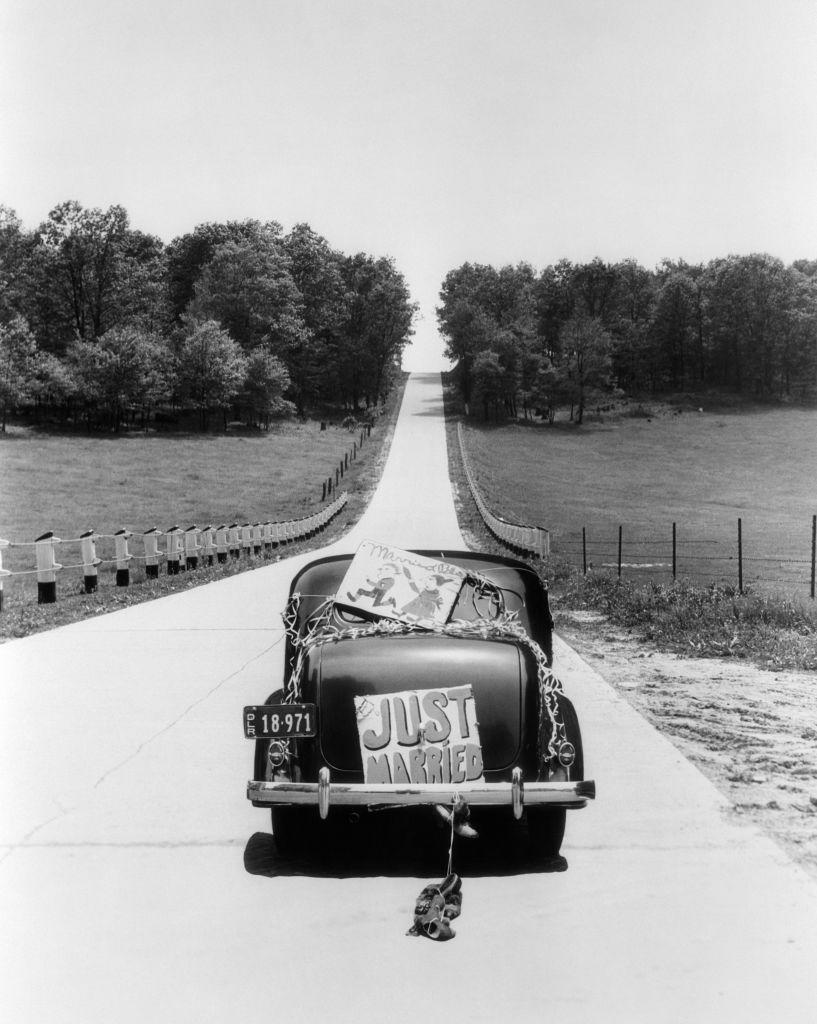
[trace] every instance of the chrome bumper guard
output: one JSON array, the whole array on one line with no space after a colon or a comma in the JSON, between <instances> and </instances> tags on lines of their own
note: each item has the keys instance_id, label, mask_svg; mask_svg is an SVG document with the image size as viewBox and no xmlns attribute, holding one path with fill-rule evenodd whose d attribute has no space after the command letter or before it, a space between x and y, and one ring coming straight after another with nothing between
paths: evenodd
<instances>
[{"instance_id":1,"label":"chrome bumper guard","mask_svg":"<svg viewBox=\"0 0 817 1024\"><path fill-rule=\"evenodd\" d=\"M376 785L337 783L331 781L329 768L320 769L318 783L297 783L290 781L249 781L246 796L256 806L281 805L317 805L322 819L327 816L330 806L354 806L393 807L450 804L457 795L471 806L512 806L516 818L520 818L524 807L547 805L574 808L584 807L589 799L595 799L595 781L523 782L520 768L514 769L511 782L473 782L454 785L435 783L413 784L380 784Z\"/></svg>"}]
</instances>

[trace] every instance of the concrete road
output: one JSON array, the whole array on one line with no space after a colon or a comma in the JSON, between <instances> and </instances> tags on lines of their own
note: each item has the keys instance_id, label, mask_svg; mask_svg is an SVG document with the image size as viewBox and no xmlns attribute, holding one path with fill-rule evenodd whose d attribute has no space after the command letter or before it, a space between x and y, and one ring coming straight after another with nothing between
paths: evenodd
<instances>
[{"instance_id":1,"label":"concrete road","mask_svg":"<svg viewBox=\"0 0 817 1024\"><path fill-rule=\"evenodd\" d=\"M262 870L269 815L248 805L243 794L252 759L239 722L242 705L262 700L282 676L280 614L291 575L310 555L0 647L0 1018L13 1024L139 1022L392 1021L708 1022L814 1021L817 1013L813 976L817 957L817 886L764 836L730 820L725 802L708 782L565 645L557 642L557 667L582 719L588 775L597 778L598 802L568 817L565 874L540 874L508 865L494 848L464 880L464 902L455 940L444 945L404 936L419 888L442 872L389 866L340 878ZM364 536L422 547L462 547L448 484L439 377L415 375L409 384L383 480L365 518L337 548L351 551ZM245 870L245 851L258 867L261 874Z\"/></svg>"}]
</instances>

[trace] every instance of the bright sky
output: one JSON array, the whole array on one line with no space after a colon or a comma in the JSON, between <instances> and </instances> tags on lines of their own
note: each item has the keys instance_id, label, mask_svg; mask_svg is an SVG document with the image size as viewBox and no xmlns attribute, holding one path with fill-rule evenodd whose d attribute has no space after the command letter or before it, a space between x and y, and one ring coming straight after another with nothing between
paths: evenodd
<instances>
[{"instance_id":1,"label":"bright sky","mask_svg":"<svg viewBox=\"0 0 817 1024\"><path fill-rule=\"evenodd\" d=\"M444 364L434 311L445 272L468 260L499 265L527 260L538 269L561 258L615 260L630 256L651 267L664 256L694 260L765 250L783 259L817 258L817 3L805 0L0 0L0 198L32 229L60 202L73 197L88 206L125 205L134 226L169 240L206 220L277 219L286 228L305 220L340 250L394 256L422 310L406 369L435 369Z\"/></svg>"}]
</instances>

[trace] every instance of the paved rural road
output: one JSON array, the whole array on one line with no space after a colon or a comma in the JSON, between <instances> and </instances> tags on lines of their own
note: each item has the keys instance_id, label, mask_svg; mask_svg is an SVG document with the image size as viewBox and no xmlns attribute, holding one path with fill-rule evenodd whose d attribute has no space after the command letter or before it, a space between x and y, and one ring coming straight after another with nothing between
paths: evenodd
<instances>
[{"instance_id":1,"label":"paved rural road","mask_svg":"<svg viewBox=\"0 0 817 1024\"><path fill-rule=\"evenodd\" d=\"M729 821L727 805L707 781L564 644L557 646L557 665L582 719L588 772L599 783L597 803L568 817L566 874L505 873L501 856L464 881L463 913L453 942L439 944L405 936L416 894L430 874L339 878L250 874L244 868L244 851L252 834L268 829L268 815L244 801L252 750L241 734L240 708L264 697L281 674L282 652L279 613L298 558L161 600L0 647L0 1017L11 1024L318 1021L359 1022L425 1021L708 1022L814 1021L817 1017L817 886L775 846L754 830ZM447 480L439 377L416 376L410 381L383 481L363 521L338 547L349 551L366 535L405 546L462 547Z\"/></svg>"}]
</instances>

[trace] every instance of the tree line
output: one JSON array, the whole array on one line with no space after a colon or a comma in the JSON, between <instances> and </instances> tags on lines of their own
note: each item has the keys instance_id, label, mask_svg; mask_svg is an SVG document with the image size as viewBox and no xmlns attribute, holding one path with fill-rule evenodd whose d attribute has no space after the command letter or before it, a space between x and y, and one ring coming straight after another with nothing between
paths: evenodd
<instances>
[{"instance_id":1,"label":"tree line","mask_svg":"<svg viewBox=\"0 0 817 1024\"><path fill-rule=\"evenodd\" d=\"M25 407L73 421L119 429L124 423L174 417L182 410L196 410L203 430L216 412L226 421L230 410L249 423L267 425L272 417L333 405L355 411L383 400L399 371L402 351L410 338L415 310L403 277L390 258L338 252L306 223L296 225L287 234L278 222L252 220L204 223L168 243L132 227L124 207L88 208L70 200L55 207L42 224L28 232L12 209L0 205L0 403L4 430L8 412Z\"/></svg>"},{"instance_id":2,"label":"tree line","mask_svg":"<svg viewBox=\"0 0 817 1024\"><path fill-rule=\"evenodd\" d=\"M597 402L603 393L651 393L718 388L761 399L811 399L817 390L817 261L799 260L788 266L768 254L723 257L702 265L666 260L652 271L631 260L610 264L598 258L580 265L564 260L537 273L528 263L499 268L467 263L445 275L437 315L464 402L474 404L486 418L538 411L552 421L557 409L568 406L579 423L590 400Z\"/></svg>"}]
</instances>

